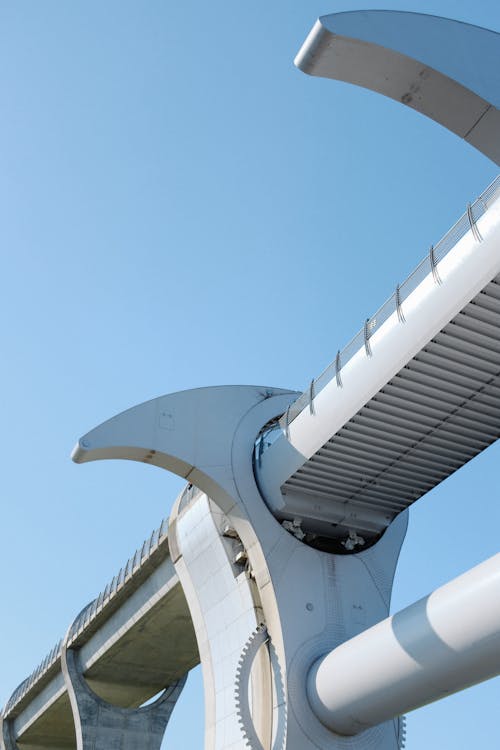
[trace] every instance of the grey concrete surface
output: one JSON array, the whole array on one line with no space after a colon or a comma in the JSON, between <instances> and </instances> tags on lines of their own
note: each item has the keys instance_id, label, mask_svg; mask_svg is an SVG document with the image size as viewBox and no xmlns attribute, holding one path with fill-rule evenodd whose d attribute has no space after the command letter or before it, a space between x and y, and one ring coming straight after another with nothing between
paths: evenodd
<instances>
[{"instance_id":1,"label":"grey concrete surface","mask_svg":"<svg viewBox=\"0 0 500 750\"><path fill-rule=\"evenodd\" d=\"M75 727L77 750L110 750L114 748L121 750L159 750L166 727L176 702L185 683L185 676L173 682L157 700L139 708L124 708L111 705L95 694L89 687L82 673L78 653L74 649L64 648L62 654L62 669L71 704Z\"/></svg>"},{"instance_id":2,"label":"grey concrete surface","mask_svg":"<svg viewBox=\"0 0 500 750\"><path fill-rule=\"evenodd\" d=\"M70 647L79 652L79 661L89 690L102 702L118 709L136 709L165 688L182 679L190 669L199 663L198 650L190 615L182 588L170 558L166 523L124 567L122 576L116 577L100 596L80 613L68 632L67 640ZM62 647L45 669L37 669L32 677L18 688L4 710L0 740L1 750L34 750L48 748L73 750L78 746L70 700L61 665Z\"/></svg>"}]
</instances>

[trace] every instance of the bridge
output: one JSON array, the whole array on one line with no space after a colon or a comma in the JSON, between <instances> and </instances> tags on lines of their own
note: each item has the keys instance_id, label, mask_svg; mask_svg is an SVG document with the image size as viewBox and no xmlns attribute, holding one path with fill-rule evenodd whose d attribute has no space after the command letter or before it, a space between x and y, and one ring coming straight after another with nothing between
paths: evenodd
<instances>
[{"instance_id":1,"label":"bridge","mask_svg":"<svg viewBox=\"0 0 500 750\"><path fill-rule=\"evenodd\" d=\"M289 408L277 424L266 426L259 440L257 473L260 489L276 516L289 521L298 520L310 534L336 536L345 546L349 531L374 542L398 514L500 437L500 352L498 334L500 322L500 284L497 229L500 185L498 178L468 210L373 316L320 377Z\"/></svg>"},{"instance_id":2,"label":"bridge","mask_svg":"<svg viewBox=\"0 0 500 750\"><path fill-rule=\"evenodd\" d=\"M429 247L421 263L302 394L266 387L218 387L170 394L122 412L80 438L72 457L77 463L118 458L143 462L176 473L188 482L170 515L111 581L99 597L84 608L46 659L14 692L1 714L0 746L5 750L45 748L158 748L188 671L201 661L205 687L207 748L269 750L308 748L403 748L405 712L500 673L500 554L399 613L389 618L390 591L411 505L500 437L500 179L495 179L439 242ZM329 15L316 23L296 61L306 72L369 86L433 117L499 162L500 130L494 89L497 67L477 83L427 44L429 27L462 45L464 38L481 47L486 62L499 51L499 34L416 14L366 12ZM473 100L479 109L461 130L456 123ZM401 80L401 68L410 80L420 75L420 88ZM447 103L455 95L457 105L451 117ZM407 100L400 92L409 88L415 96Z\"/></svg>"},{"instance_id":3,"label":"bridge","mask_svg":"<svg viewBox=\"0 0 500 750\"><path fill-rule=\"evenodd\" d=\"M108 703L127 708L140 706L162 691L165 685L181 683L186 673L199 662L198 651L189 611L182 588L169 555L168 536L168 521L164 521L127 562L96 599L84 608L72 624L65 638L60 640L35 670L13 693L4 710L4 715L10 718L13 736L21 747L72 748L76 746L75 730L68 691L64 677L61 659L63 647L78 650L82 673L91 690ZM192 489L183 495L194 494ZM165 632L170 635L165 643Z\"/></svg>"}]
</instances>

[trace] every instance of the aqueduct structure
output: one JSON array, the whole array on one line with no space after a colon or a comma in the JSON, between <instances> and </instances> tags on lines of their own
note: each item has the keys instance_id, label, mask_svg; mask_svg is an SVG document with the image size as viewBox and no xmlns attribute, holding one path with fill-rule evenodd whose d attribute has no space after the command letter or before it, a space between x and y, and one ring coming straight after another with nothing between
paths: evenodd
<instances>
[{"instance_id":1,"label":"aqueduct structure","mask_svg":"<svg viewBox=\"0 0 500 750\"><path fill-rule=\"evenodd\" d=\"M159 466L185 478L187 483L170 515L99 596L80 613L64 637L33 674L17 688L0 715L1 750L56 748L87 750L157 750L188 671L201 661L205 690L206 750L395 750L404 746L404 713L500 673L500 553L402 611L389 616L392 581L406 531L408 507L500 437L500 178L489 186L378 311L303 394L269 387L232 386L198 389L164 396L117 415L80 438L72 457L78 463L104 459L129 459ZM410 13L368 11L329 15L317 21L295 61L308 74L344 80L376 90L428 115L500 164L500 34L453 21Z\"/></svg>"}]
</instances>

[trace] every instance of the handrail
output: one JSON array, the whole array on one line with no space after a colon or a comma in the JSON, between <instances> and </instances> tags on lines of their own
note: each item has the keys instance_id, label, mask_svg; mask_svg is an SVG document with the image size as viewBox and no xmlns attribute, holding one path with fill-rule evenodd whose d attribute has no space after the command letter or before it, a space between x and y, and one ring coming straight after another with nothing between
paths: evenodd
<instances>
[{"instance_id":1,"label":"handrail","mask_svg":"<svg viewBox=\"0 0 500 750\"><path fill-rule=\"evenodd\" d=\"M500 194L500 174L472 204L468 204L466 211L420 263L384 304L380 307L374 315L366 320L363 327L343 349L338 352L335 359L289 407L278 423L281 428L287 434L291 424L306 407L310 408L310 394L312 390L316 396L334 378L340 387L342 383L341 374L345 366L360 349L364 348L369 356L371 351L370 339L395 311L399 320L404 325L403 303L428 274L432 273L437 285L441 283L436 266L468 232L472 232L477 242L482 240L476 225L478 219L482 217ZM261 450L265 450L268 444L265 444Z\"/></svg>"}]
</instances>

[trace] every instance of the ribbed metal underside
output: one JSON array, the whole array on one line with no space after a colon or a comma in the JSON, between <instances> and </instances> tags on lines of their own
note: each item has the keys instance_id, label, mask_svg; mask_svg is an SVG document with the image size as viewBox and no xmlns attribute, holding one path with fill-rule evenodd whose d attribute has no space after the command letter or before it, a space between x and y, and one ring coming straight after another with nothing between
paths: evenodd
<instances>
[{"instance_id":1,"label":"ribbed metal underside","mask_svg":"<svg viewBox=\"0 0 500 750\"><path fill-rule=\"evenodd\" d=\"M500 437L500 275L480 293L312 457L283 485L282 491L343 503L347 517L369 510L380 511L380 518L391 519L454 472ZM363 534L363 523L358 528L351 522L350 527Z\"/></svg>"}]
</instances>

